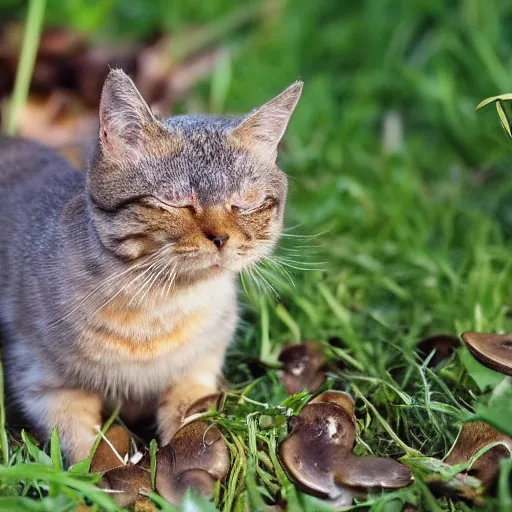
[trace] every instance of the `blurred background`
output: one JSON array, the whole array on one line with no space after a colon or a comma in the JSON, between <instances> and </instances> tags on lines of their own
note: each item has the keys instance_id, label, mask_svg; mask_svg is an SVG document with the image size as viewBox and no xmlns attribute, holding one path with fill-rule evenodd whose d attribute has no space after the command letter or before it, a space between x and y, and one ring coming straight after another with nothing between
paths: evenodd
<instances>
[{"instance_id":1,"label":"blurred background","mask_svg":"<svg viewBox=\"0 0 512 512\"><path fill-rule=\"evenodd\" d=\"M509 324L508 249L512 228L510 145L491 106L476 113L475 106L486 97L510 91L512 3L502 0L368 0L357 2L289 0L233 1L100 0L93 3L80 0L47 0L44 11L43 29L27 102L17 112L15 131L58 148L78 166L85 166L86 150L94 136L101 87L109 67L122 67L132 76L146 99L161 116L187 112L236 113L248 111L273 97L300 76L305 82L304 94L284 141L281 164L291 178L287 224L292 230L285 240L293 246L280 260L296 286L281 286L278 316L271 315L268 328L275 347L290 339L342 335L345 339L396 338L401 346L413 348L417 336L432 331L490 327L501 330ZM4 130L27 14L27 1L0 0L0 90ZM257 327L245 329L246 349L255 350L251 340L269 337ZM379 350L370 347L368 357L380 359ZM269 343L260 353L274 350Z\"/></svg>"},{"instance_id":2,"label":"blurred background","mask_svg":"<svg viewBox=\"0 0 512 512\"><path fill-rule=\"evenodd\" d=\"M102 84L109 67L123 67L134 79L145 98L161 116L187 112L243 113L273 97L300 76L305 82L303 98L293 118L284 143L281 164L290 177L291 184L287 223L292 230L285 238L293 247L282 257L281 266L292 275L294 286L282 285L276 314L259 323L264 303L260 302L241 337L246 349L267 356L286 341L339 335L355 346L365 339L374 340L358 355L386 368L378 340L395 340L403 350L412 350L420 335L440 330L457 331L478 327L496 330L510 328L509 248L512 224L510 145L491 106L477 113L474 108L482 99L511 89L512 3L504 0L368 0L356 2L293 0L231 1L100 0L92 3L79 0L48 0L45 7L43 29L27 102L20 107L15 126L17 133L56 147L79 166L84 166L86 150L96 131L96 116ZM0 0L0 89L4 130L27 14L26 1Z\"/></svg>"}]
</instances>

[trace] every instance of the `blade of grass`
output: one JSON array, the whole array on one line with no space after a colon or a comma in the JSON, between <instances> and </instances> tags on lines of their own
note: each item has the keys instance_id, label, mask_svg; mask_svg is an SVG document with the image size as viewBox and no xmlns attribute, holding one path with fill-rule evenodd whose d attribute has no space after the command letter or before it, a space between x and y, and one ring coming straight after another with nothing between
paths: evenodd
<instances>
[{"instance_id":1,"label":"blade of grass","mask_svg":"<svg viewBox=\"0 0 512 512\"><path fill-rule=\"evenodd\" d=\"M398 437L389 424L380 414L374 406L367 399L364 395L355 384L351 383L351 386L355 393L364 403L368 409L370 409L374 416L384 429L401 448L405 451L407 455L417 456L421 456L421 452L418 451L408 446Z\"/></svg>"},{"instance_id":2,"label":"blade of grass","mask_svg":"<svg viewBox=\"0 0 512 512\"><path fill-rule=\"evenodd\" d=\"M105 492L97 488L92 482L84 481L83 476L80 478L67 472L60 472L51 467L39 464L31 463L25 463L14 466L8 467L0 467L0 481L5 482L14 482L31 480L38 481L47 481L51 483L69 487L80 492L99 505L105 510L115 512L119 509L117 506Z\"/></svg>"},{"instance_id":3,"label":"blade of grass","mask_svg":"<svg viewBox=\"0 0 512 512\"><path fill-rule=\"evenodd\" d=\"M60 471L63 469L62 464L62 457L61 452L60 441L58 431L55 427L51 435L50 446L50 450L51 458L53 462L53 466L56 470Z\"/></svg>"},{"instance_id":4,"label":"blade of grass","mask_svg":"<svg viewBox=\"0 0 512 512\"><path fill-rule=\"evenodd\" d=\"M26 24L23 39L20 57L17 70L13 94L7 110L7 120L5 126L5 133L12 136L16 133L18 116L20 110L23 106L27 98L39 43L42 25L44 16L46 0L30 0Z\"/></svg>"},{"instance_id":5,"label":"blade of grass","mask_svg":"<svg viewBox=\"0 0 512 512\"><path fill-rule=\"evenodd\" d=\"M158 447L157 448L157 443L155 439L152 439L149 446L150 464L151 478L151 482L152 490L154 490L156 486L156 454Z\"/></svg>"},{"instance_id":6,"label":"blade of grass","mask_svg":"<svg viewBox=\"0 0 512 512\"><path fill-rule=\"evenodd\" d=\"M502 125L505 130L510 137L512 137L512 133L511 129L510 120L503 104L499 99L496 103L496 108Z\"/></svg>"}]
</instances>

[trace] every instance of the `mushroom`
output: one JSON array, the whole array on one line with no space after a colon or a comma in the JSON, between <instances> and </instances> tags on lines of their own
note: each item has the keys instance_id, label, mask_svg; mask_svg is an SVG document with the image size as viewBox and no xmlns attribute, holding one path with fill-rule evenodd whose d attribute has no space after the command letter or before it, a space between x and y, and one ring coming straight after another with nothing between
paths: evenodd
<instances>
[{"instance_id":1,"label":"mushroom","mask_svg":"<svg viewBox=\"0 0 512 512\"><path fill-rule=\"evenodd\" d=\"M476 477L481 481L484 488L488 490L493 484L499 472L499 462L500 458L510 457L510 449L512 449L512 439L496 430L484 422L478 421L464 424L454 444L445 460L446 464L453 465L467 462L484 447L490 444L501 440L505 446L499 444L483 454L471 467L466 470L466 474Z\"/></svg>"},{"instance_id":2,"label":"mushroom","mask_svg":"<svg viewBox=\"0 0 512 512\"><path fill-rule=\"evenodd\" d=\"M354 412L354 402L347 393L330 391L320 395L303 408L299 415L291 419L291 434L279 445L279 458L284 468L300 489L319 498L328 499L338 507L350 505L354 497L361 495L363 489L378 487L385 488L399 488L409 485L412 481L412 475L407 467L391 459L367 456L359 457L352 454L356 435L356 426Z\"/></svg>"},{"instance_id":3,"label":"mushroom","mask_svg":"<svg viewBox=\"0 0 512 512\"><path fill-rule=\"evenodd\" d=\"M184 418L190 417L195 414L205 413L211 410L217 410L219 409L222 396L221 394L211 394L203 397L192 403L184 414Z\"/></svg>"},{"instance_id":4,"label":"mushroom","mask_svg":"<svg viewBox=\"0 0 512 512\"><path fill-rule=\"evenodd\" d=\"M325 373L322 371L325 366L326 362L322 347L319 343L312 341L307 341L297 344L292 344L284 346L279 356L279 361L283 364L283 368L280 373L280 377L289 394L296 394L306 389L310 392L316 391L325 381Z\"/></svg>"},{"instance_id":5,"label":"mushroom","mask_svg":"<svg viewBox=\"0 0 512 512\"><path fill-rule=\"evenodd\" d=\"M136 503L141 496L142 492L146 493L151 492L151 476L150 471L134 464L129 464L106 471L99 484L101 488L113 490L112 497L121 508L128 507Z\"/></svg>"},{"instance_id":6,"label":"mushroom","mask_svg":"<svg viewBox=\"0 0 512 512\"><path fill-rule=\"evenodd\" d=\"M330 403L338 406L344 410L348 414L349 414L353 422L355 423L355 405L353 400L351 396L347 393L339 391L326 391L309 401L309 404L316 403Z\"/></svg>"},{"instance_id":7,"label":"mushroom","mask_svg":"<svg viewBox=\"0 0 512 512\"><path fill-rule=\"evenodd\" d=\"M225 481L230 465L230 459L227 446L220 432L217 428L202 421L195 421L182 427L175 435L169 444L161 449L157 454L156 461L156 490L173 505L179 506L187 489L192 486L195 491L209 499L213 498L213 492L216 481Z\"/></svg>"},{"instance_id":8,"label":"mushroom","mask_svg":"<svg viewBox=\"0 0 512 512\"><path fill-rule=\"evenodd\" d=\"M418 343L417 347L417 351L422 360L426 360L429 355L435 350L435 353L427 365L432 368L438 365L442 361L451 357L455 349L460 346L460 341L458 337L450 334L437 334L425 338Z\"/></svg>"},{"instance_id":9,"label":"mushroom","mask_svg":"<svg viewBox=\"0 0 512 512\"><path fill-rule=\"evenodd\" d=\"M512 334L499 334L483 333L467 332L461 335L464 342L473 356L481 363L485 366L493 370L507 375L512 376Z\"/></svg>"},{"instance_id":10,"label":"mushroom","mask_svg":"<svg viewBox=\"0 0 512 512\"><path fill-rule=\"evenodd\" d=\"M90 467L90 472L102 472L124 465L123 461L129 452L130 440L130 436L127 430L120 425L114 424L109 429L105 436L107 440L102 439L93 456Z\"/></svg>"}]
</instances>

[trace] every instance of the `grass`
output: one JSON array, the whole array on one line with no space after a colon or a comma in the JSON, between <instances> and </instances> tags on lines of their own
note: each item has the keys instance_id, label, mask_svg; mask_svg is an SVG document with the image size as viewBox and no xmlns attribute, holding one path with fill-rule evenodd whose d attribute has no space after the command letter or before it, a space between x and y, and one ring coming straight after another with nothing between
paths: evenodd
<instances>
[{"instance_id":1,"label":"grass","mask_svg":"<svg viewBox=\"0 0 512 512\"><path fill-rule=\"evenodd\" d=\"M512 267L511 144L491 107L475 113L475 106L485 98L511 90L512 42L508 29L512 4L496 0L421 1L377 0L350 2L278 2L261 20L224 38L233 55L208 80L200 84L179 109L203 107L232 112L248 110L272 97L300 75L305 81L304 96L291 123L281 163L291 180L287 225L299 227L287 231L280 254L293 276L294 286L278 279L280 299L247 300L237 340L226 363L226 375L235 386L222 414L213 416L225 433L234 459L229 478L216 500L220 510L263 510L266 497L279 493L293 511L320 511L323 505L294 489L275 458L276 443L285 434L284 417L307 401L306 394L288 398L273 369L280 346L295 340L341 338L341 342L325 347L336 368L327 386L348 391L357 401L359 452L400 458L414 468L416 480L410 488L371 496L356 508L393 512L408 503L427 511L469 510L470 506L454 499L434 497L424 482L425 475L446 470L431 460L447 454L461 423L476 414L510 433L511 381L482 367L463 350L433 371L416 358L415 348L421 337L438 332L459 334L466 330L512 332ZM47 22L70 23L102 40L109 38L142 38L157 28L179 32L188 23L206 24L231 12L233 3L225 0L180 3L104 0L95 4L48 0ZM62 471L57 463L34 448L27 437L20 444L10 440L9 463L0 468L0 510L72 510L85 498L98 510L114 510L103 494L94 490L90 476ZM497 493L480 510L505 512L511 509L510 483L512 463L502 461ZM251 363L261 356L268 364L265 371ZM17 12L13 1L9 12Z\"/></svg>"},{"instance_id":2,"label":"grass","mask_svg":"<svg viewBox=\"0 0 512 512\"><path fill-rule=\"evenodd\" d=\"M26 28L22 45L22 51L20 56L12 100L10 104L6 123L5 124L5 131L7 135L15 135L16 131L16 121L20 108L24 105L29 91L30 83L39 43L40 34L44 17L45 5L45 0L31 0L28 11Z\"/></svg>"}]
</instances>

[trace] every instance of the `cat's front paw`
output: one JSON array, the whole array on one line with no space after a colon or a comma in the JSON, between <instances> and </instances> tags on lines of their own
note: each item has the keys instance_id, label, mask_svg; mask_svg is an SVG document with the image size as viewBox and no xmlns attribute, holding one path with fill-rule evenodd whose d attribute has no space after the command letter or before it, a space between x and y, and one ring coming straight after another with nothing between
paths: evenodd
<instances>
[{"instance_id":1,"label":"cat's front paw","mask_svg":"<svg viewBox=\"0 0 512 512\"><path fill-rule=\"evenodd\" d=\"M168 445L176 433L179 429L182 423L182 415L177 413L176 411L166 411L159 414L158 427L158 434L159 442L160 446L164 446Z\"/></svg>"},{"instance_id":2,"label":"cat's front paw","mask_svg":"<svg viewBox=\"0 0 512 512\"><path fill-rule=\"evenodd\" d=\"M166 407L160 407L159 412L158 425L158 433L161 446L168 445L186 419L196 414L204 413L212 409L217 409L220 395L216 393L211 393L201 397L194 401L184 401L178 406L174 408L170 405Z\"/></svg>"}]
</instances>

